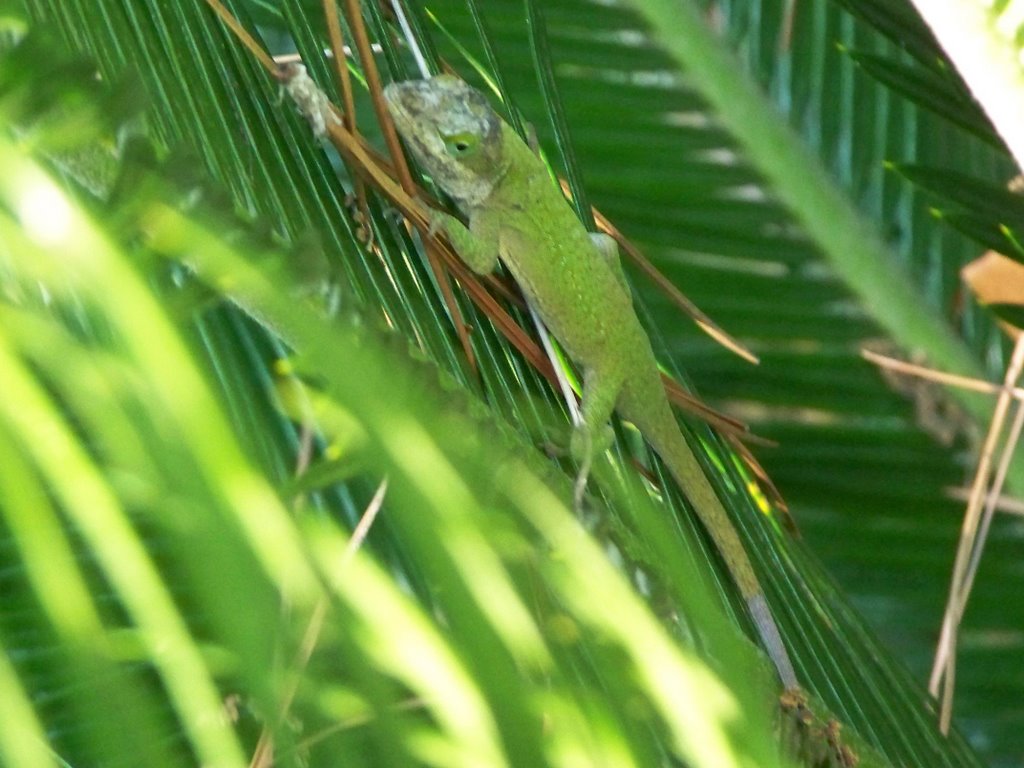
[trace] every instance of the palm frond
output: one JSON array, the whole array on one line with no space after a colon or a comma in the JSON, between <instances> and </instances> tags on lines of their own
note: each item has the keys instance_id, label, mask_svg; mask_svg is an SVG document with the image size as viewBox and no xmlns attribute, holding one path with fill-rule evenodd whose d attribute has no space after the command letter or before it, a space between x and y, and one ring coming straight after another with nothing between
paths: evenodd
<instances>
[{"instance_id":1,"label":"palm frond","mask_svg":"<svg viewBox=\"0 0 1024 768\"><path fill-rule=\"evenodd\" d=\"M693 764L778 765L768 727L771 697L750 684L757 657L724 620L679 551L671 560L690 620L721 637L713 643L729 676L743 674L742 703L675 641L565 509L570 485L465 390L410 353L406 340L380 327L354 295L333 320L302 295L298 248L238 217L193 160L136 149L125 155L108 200L82 199L56 185L37 147L5 136L0 141L8 286L0 354L2 448L14 458L2 466L4 574L10 574L3 617L5 713L16 717L0 737L5 762L13 766L50 764L245 765L259 724L272 729L276 765L333 764L340 754L384 764L563 765L569 754L644 766L674 756ZM326 438L369 469L357 480L310 497L315 510L295 514L270 480L293 449L294 428L281 413L301 414L312 406ZM386 532L373 532L366 555L350 556L338 521L364 486L388 475ZM280 353L259 325L201 295L230 286L235 298L303 350L289 365L317 382L301 392L292 378L265 373ZM288 713L279 710L307 618L323 602L331 613L298 697ZM666 545L665 518L638 495L630 507L649 538L653 525ZM72 122L83 116L62 111L82 96L70 83L46 114ZM4 81L38 89L49 73L25 70ZM39 222L27 207L44 193L54 219ZM60 49L40 44L23 61L53 61Z\"/></svg>"},{"instance_id":2,"label":"palm frond","mask_svg":"<svg viewBox=\"0 0 1024 768\"><path fill-rule=\"evenodd\" d=\"M822 242L813 243L709 105L709 95L656 46L638 17L618 6L568 1L543 4L553 66L584 184L595 203L718 321L752 345L765 361L760 370L742 367L679 318L662 297L643 290L650 327L658 330L667 359L681 360L701 390L758 417L758 429L782 440L783 448L764 458L815 542L843 569L875 528L890 525L876 510L897 506L903 535L870 539L880 582L906 563L909 546L919 551L923 527L934 546L920 557L939 574L955 522L937 488L958 470L947 454L930 446L896 396L856 356L856 343L880 330L821 259ZM465 387L482 393L496 413L523 432L547 440L560 411L549 391L468 301L459 305L472 327L481 380L467 366L434 275L406 232L371 193L369 221L357 222L345 200L355 180L337 173L300 118L277 104L276 88L201 3L105 2L103 14L91 13L93 3L32 0L33 11L99 60L108 79L127 64L137 69L150 100L146 127L165 147L188 148L240 209L279 239L322 253L369 324L382 319ZM951 137L948 158L966 163L988 158L994 178L1003 168L989 150L936 119L932 122L872 83L833 44L837 36L856 51L886 44L828 5L800 2L781 56L786 3L761 3L761 13L721 5L719 20L753 73L781 103L839 181L824 182L880 219L895 247L880 249L929 279L906 295L939 311L949 305L956 262L971 251L965 241L942 233L909 188L882 169L881 159L928 161L929 136ZM843 720L896 762L935 765L975 764L961 741L939 741L917 690L877 645L799 545L788 544L742 489L747 481L713 433L696 429L753 553L805 679ZM506 744L526 735L525 765L545 747L536 740L532 687L513 692L507 642L473 648L471 624L501 633L464 591L465 564L431 556L451 542L399 513L370 542L376 557L411 586L416 598L454 623L458 653L471 668ZM298 437L275 403L278 387L265 371L280 349L259 327L232 309L203 313L190 333L194 347L204 351L238 436L267 477L287 476ZM338 722L337 712L375 715L366 728L342 732L347 754L403 755L418 719L379 704L401 700L413 684L396 671L384 682L354 664L340 670L325 666L324 684L300 704L312 723ZM643 498L605 499L610 515L602 524L671 605L688 605L680 563L695 556L718 604L742 616L709 548L678 497L670 493L670 528L643 528L678 554L663 563L636 532ZM536 124L544 143L546 105L539 103L520 3L481 3L492 57L476 36L481 25L457 3L439 2L432 9L458 42L498 66L504 95ZM589 644L578 653L558 651L566 691L574 686L593 719L626 723L617 701L633 685L611 675L609 653ZM318 11L307 3L235 3L231 7L246 22L258 17L267 32L291 35L319 84L330 83ZM664 726L624 725L600 749L621 749L648 765L679 749ZM377 478L361 475L320 495L327 516L352 521L369 501ZM359 343L324 358L308 357L307 369L352 387ZM327 394L368 420L382 408L374 402L389 382L375 378L377 362L358 369L378 391L350 401L334 390ZM406 76L384 20L368 2L370 26L393 78ZM344 591L339 622L364 619L368 638L383 643L366 604ZM367 660L371 643L335 629L330 646ZM369 136L376 134L366 101L358 101L358 123ZM706 615L687 609L685 631L702 634ZM836 517L843 510L875 510L870 523ZM438 36L435 47L459 68L459 54ZM926 633L928 614L907 612L906 622ZM438 440L467 426L451 421L438 424ZM983 319L971 339L985 350L989 333ZM370 228L376 248L366 249L356 230ZM567 612L582 626L593 627L576 606ZM401 450L384 428L374 439ZM496 647L500 656L491 678L484 675ZM708 642L714 656L722 646L717 631ZM349 674L364 682L353 698ZM430 34L430 21L417 14L420 29ZM893 476L917 478L895 488ZM255 582L273 590L264 573ZM456 591L439 596L437 583Z\"/></svg>"}]
</instances>

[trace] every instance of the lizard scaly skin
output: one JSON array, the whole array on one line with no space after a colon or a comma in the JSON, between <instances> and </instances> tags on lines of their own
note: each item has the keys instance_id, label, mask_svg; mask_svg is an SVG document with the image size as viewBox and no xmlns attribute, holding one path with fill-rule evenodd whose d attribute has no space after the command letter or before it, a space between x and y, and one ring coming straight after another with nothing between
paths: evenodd
<instances>
[{"instance_id":1,"label":"lizard scaly skin","mask_svg":"<svg viewBox=\"0 0 1024 768\"><path fill-rule=\"evenodd\" d=\"M553 183L543 162L493 110L483 95L455 77L443 75L429 79L392 84L385 89L385 99L398 131L413 154L468 218L468 228L451 215L434 214L433 228L443 230L464 262L479 275L491 272L502 260L551 332L583 371L582 422L573 433L573 454L586 460L607 448L612 435L608 423L613 410L635 425L663 460L707 529L742 595L785 688L797 688L795 672L750 561L733 524L679 428L666 397L650 342L636 315L613 242L604 235L589 235Z\"/></svg>"}]
</instances>

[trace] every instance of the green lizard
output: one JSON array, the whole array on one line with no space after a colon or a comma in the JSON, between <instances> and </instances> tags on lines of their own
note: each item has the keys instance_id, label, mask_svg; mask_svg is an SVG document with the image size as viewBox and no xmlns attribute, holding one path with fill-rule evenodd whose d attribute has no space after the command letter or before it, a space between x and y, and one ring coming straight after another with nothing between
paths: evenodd
<instances>
[{"instance_id":1,"label":"green lizard","mask_svg":"<svg viewBox=\"0 0 1024 768\"><path fill-rule=\"evenodd\" d=\"M475 273L488 274L502 261L542 319L583 372L582 419L572 434L572 453L582 466L609 447L612 434L608 423L613 411L634 424L664 461L708 530L743 596L766 649L786 689L798 687L795 672L750 561L732 523L679 428L664 391L653 350L635 312L614 240L605 235L588 233L553 183L543 162L493 110L484 95L453 76L442 75L429 79L392 84L385 89L385 100L398 131L420 163L470 220L468 228L452 215L433 213L432 229L443 231L460 257Z\"/></svg>"}]
</instances>

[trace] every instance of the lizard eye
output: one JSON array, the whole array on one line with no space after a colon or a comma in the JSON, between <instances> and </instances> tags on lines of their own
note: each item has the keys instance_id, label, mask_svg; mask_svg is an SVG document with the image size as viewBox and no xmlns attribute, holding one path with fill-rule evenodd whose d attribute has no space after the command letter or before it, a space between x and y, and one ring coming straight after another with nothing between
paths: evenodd
<instances>
[{"instance_id":1,"label":"lizard eye","mask_svg":"<svg viewBox=\"0 0 1024 768\"><path fill-rule=\"evenodd\" d=\"M462 132L454 134L442 136L447 152L454 157L464 157L472 154L478 148L478 137L472 133L466 132Z\"/></svg>"}]
</instances>

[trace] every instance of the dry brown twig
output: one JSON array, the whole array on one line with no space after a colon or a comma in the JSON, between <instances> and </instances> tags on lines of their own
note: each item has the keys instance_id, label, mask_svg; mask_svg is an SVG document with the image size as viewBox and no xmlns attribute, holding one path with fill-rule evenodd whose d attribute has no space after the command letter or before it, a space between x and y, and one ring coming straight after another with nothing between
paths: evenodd
<instances>
[{"instance_id":1,"label":"dry brown twig","mask_svg":"<svg viewBox=\"0 0 1024 768\"><path fill-rule=\"evenodd\" d=\"M939 724L942 732L947 734L951 721L956 668L956 649L959 627L975 578L994 513L998 507L1009 465L1024 427L1024 389L1017 386L1024 367L1024 335L1018 336L1014 352L1005 374L1002 386L981 380L948 374L862 349L862 356L882 368L946 385L989 394L996 394L997 398L968 497L941 630L929 682L929 692L940 701ZM1013 416L1008 435L1002 440L1011 411Z\"/></svg>"},{"instance_id":2,"label":"dry brown twig","mask_svg":"<svg viewBox=\"0 0 1024 768\"><path fill-rule=\"evenodd\" d=\"M289 670L288 678L274 721L265 723L250 762L250 768L271 768L274 758L274 732L284 723L298 690L303 675L319 641L329 606L328 596L324 595L319 598L312 611L298 648ZM373 497L361 516L348 542L337 567L342 571L364 542L382 506L388 487L387 479L383 479L379 485Z\"/></svg>"}]
</instances>

